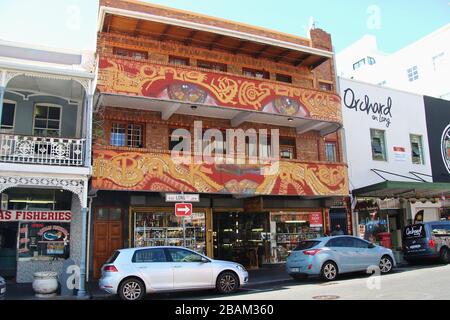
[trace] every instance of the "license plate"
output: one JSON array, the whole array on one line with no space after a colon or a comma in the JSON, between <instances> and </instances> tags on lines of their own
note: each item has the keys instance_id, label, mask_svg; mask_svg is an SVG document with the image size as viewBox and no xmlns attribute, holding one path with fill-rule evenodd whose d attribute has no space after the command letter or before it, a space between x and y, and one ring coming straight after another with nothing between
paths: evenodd
<instances>
[{"instance_id":1,"label":"license plate","mask_svg":"<svg viewBox=\"0 0 450 320\"><path fill-rule=\"evenodd\" d=\"M6 292L6 288L2 288L0 291L0 294L2 294Z\"/></svg>"},{"instance_id":2,"label":"license plate","mask_svg":"<svg viewBox=\"0 0 450 320\"><path fill-rule=\"evenodd\" d=\"M291 268L291 271L294 272L300 272L300 268Z\"/></svg>"},{"instance_id":3,"label":"license plate","mask_svg":"<svg viewBox=\"0 0 450 320\"><path fill-rule=\"evenodd\" d=\"M421 248L421 245L412 245L411 244L410 249L417 249Z\"/></svg>"}]
</instances>

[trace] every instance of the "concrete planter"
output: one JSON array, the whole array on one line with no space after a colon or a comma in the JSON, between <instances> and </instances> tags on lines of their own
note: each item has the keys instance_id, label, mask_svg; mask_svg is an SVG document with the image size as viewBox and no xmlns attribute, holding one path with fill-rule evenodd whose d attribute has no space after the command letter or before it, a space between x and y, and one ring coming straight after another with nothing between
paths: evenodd
<instances>
[{"instance_id":1,"label":"concrete planter","mask_svg":"<svg viewBox=\"0 0 450 320\"><path fill-rule=\"evenodd\" d=\"M37 297L42 298L54 297L58 288L58 282L57 278L58 274L55 272L35 272L34 275L34 279L32 285L33 289L35 292Z\"/></svg>"}]
</instances>

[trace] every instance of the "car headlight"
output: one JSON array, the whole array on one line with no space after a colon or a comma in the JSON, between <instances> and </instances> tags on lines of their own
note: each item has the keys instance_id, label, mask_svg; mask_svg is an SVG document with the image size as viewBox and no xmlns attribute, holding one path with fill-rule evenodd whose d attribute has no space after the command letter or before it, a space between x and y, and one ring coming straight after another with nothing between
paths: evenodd
<instances>
[{"instance_id":1,"label":"car headlight","mask_svg":"<svg viewBox=\"0 0 450 320\"><path fill-rule=\"evenodd\" d=\"M239 264L240 265L236 265L236 268L240 270L245 272L246 270L244 266Z\"/></svg>"}]
</instances>

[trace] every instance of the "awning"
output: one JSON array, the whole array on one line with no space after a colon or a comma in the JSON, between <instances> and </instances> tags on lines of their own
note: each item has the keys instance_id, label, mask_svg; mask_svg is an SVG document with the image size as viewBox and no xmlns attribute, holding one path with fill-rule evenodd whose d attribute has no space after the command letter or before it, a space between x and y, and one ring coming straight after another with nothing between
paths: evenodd
<instances>
[{"instance_id":1,"label":"awning","mask_svg":"<svg viewBox=\"0 0 450 320\"><path fill-rule=\"evenodd\" d=\"M414 199L427 198L440 198L443 196L450 196L450 183L415 182L395 181L385 181L380 183L353 190L353 196L363 197L386 198L404 198L409 199L416 198Z\"/></svg>"}]
</instances>

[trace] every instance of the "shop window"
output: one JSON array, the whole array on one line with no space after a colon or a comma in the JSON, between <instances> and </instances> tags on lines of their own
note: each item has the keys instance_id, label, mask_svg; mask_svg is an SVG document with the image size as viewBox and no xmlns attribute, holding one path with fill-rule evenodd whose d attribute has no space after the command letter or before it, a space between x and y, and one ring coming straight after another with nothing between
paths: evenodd
<instances>
[{"instance_id":1,"label":"shop window","mask_svg":"<svg viewBox=\"0 0 450 320\"><path fill-rule=\"evenodd\" d=\"M334 142L325 142L325 152L326 160L329 162L335 162L337 161L336 150L336 143Z\"/></svg>"},{"instance_id":2,"label":"shop window","mask_svg":"<svg viewBox=\"0 0 450 320\"><path fill-rule=\"evenodd\" d=\"M422 137L423 136L415 135L410 135L411 149L412 163L415 164L420 164L418 165L424 164L423 154Z\"/></svg>"},{"instance_id":3,"label":"shop window","mask_svg":"<svg viewBox=\"0 0 450 320\"><path fill-rule=\"evenodd\" d=\"M15 114L16 104L12 102L4 102L3 105L1 121L1 128L2 132L12 132L14 128L14 124Z\"/></svg>"},{"instance_id":4,"label":"shop window","mask_svg":"<svg viewBox=\"0 0 450 320\"><path fill-rule=\"evenodd\" d=\"M372 155L373 160L382 161L387 161L386 153L385 132L386 131L381 130L371 129L370 131L371 135L371 139Z\"/></svg>"},{"instance_id":5,"label":"shop window","mask_svg":"<svg viewBox=\"0 0 450 320\"><path fill-rule=\"evenodd\" d=\"M333 91L333 85L329 83L321 82L319 82L319 84L320 90L325 91Z\"/></svg>"},{"instance_id":6,"label":"shop window","mask_svg":"<svg viewBox=\"0 0 450 320\"><path fill-rule=\"evenodd\" d=\"M113 49L113 53L118 56L127 57L139 60L147 60L148 58L148 53L143 51L139 51L126 49L122 48L114 47Z\"/></svg>"},{"instance_id":7,"label":"shop window","mask_svg":"<svg viewBox=\"0 0 450 320\"><path fill-rule=\"evenodd\" d=\"M31 210L29 211L38 210L71 210L72 193L66 191L42 189L14 188L6 192L7 196L7 206L8 210Z\"/></svg>"},{"instance_id":8,"label":"shop window","mask_svg":"<svg viewBox=\"0 0 450 320\"><path fill-rule=\"evenodd\" d=\"M132 260L133 263L162 263L167 262L166 257L164 250L165 249L158 248L154 248L156 249L151 249L139 250L134 253Z\"/></svg>"},{"instance_id":9,"label":"shop window","mask_svg":"<svg viewBox=\"0 0 450 320\"><path fill-rule=\"evenodd\" d=\"M189 60L188 58L172 56L169 56L169 63L175 65L188 66L190 65Z\"/></svg>"},{"instance_id":10,"label":"shop window","mask_svg":"<svg viewBox=\"0 0 450 320\"><path fill-rule=\"evenodd\" d=\"M34 110L34 135L39 136L49 136L56 137L60 136L60 132L61 112L62 110L61 106L45 104L36 104Z\"/></svg>"},{"instance_id":11,"label":"shop window","mask_svg":"<svg viewBox=\"0 0 450 320\"><path fill-rule=\"evenodd\" d=\"M113 146L123 147L138 148L143 148L144 144L143 140L144 126L140 124L132 123L113 123L111 127L110 138L110 145Z\"/></svg>"},{"instance_id":12,"label":"shop window","mask_svg":"<svg viewBox=\"0 0 450 320\"><path fill-rule=\"evenodd\" d=\"M280 138L280 158L283 159L292 159L296 158L296 142L295 138L282 138L284 137Z\"/></svg>"},{"instance_id":13,"label":"shop window","mask_svg":"<svg viewBox=\"0 0 450 320\"><path fill-rule=\"evenodd\" d=\"M213 70L216 71L227 72L227 65L225 64L207 61L198 60L197 62L197 66L200 68Z\"/></svg>"},{"instance_id":14,"label":"shop window","mask_svg":"<svg viewBox=\"0 0 450 320\"><path fill-rule=\"evenodd\" d=\"M206 254L206 235L205 212L194 212L191 217L185 217L185 238L183 238L183 218L177 217L171 212L134 212L134 247L141 247L164 246L183 246L203 254Z\"/></svg>"},{"instance_id":15,"label":"shop window","mask_svg":"<svg viewBox=\"0 0 450 320\"><path fill-rule=\"evenodd\" d=\"M407 69L408 80L411 82L412 82L418 79L419 77L418 70L417 66L410 67L412 68Z\"/></svg>"},{"instance_id":16,"label":"shop window","mask_svg":"<svg viewBox=\"0 0 450 320\"><path fill-rule=\"evenodd\" d=\"M280 82L291 83L292 83L292 77L288 75L278 74L276 74L276 80Z\"/></svg>"},{"instance_id":17,"label":"shop window","mask_svg":"<svg viewBox=\"0 0 450 320\"><path fill-rule=\"evenodd\" d=\"M250 69L248 68L243 68L243 75L246 76L261 79L269 79L270 77L269 72L261 70Z\"/></svg>"}]
</instances>

